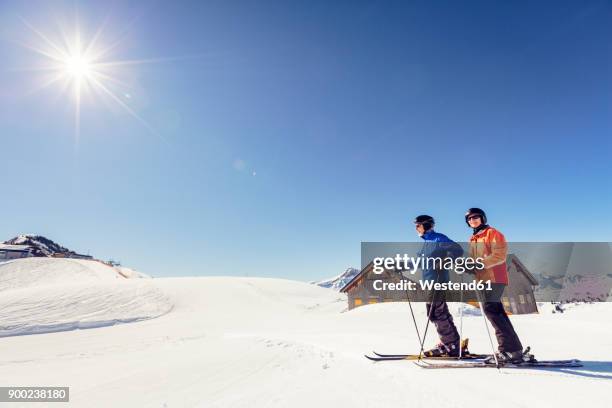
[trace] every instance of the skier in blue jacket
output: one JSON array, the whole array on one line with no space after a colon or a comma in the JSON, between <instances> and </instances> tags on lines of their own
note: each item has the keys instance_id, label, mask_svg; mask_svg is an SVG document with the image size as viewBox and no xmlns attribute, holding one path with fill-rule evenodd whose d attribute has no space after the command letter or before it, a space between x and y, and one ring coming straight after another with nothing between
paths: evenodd
<instances>
[{"instance_id":1,"label":"skier in blue jacket","mask_svg":"<svg viewBox=\"0 0 612 408\"><path fill-rule=\"evenodd\" d=\"M460 344L459 335L445 301L436 299L443 298L443 294L434 291L431 302L426 303L426 308L429 319L435 326L441 342L432 349L424 352L424 356L459 356ZM445 235L434 231L435 222L432 216L426 215L419 215L414 221L416 231L425 242L418 255L426 259L439 257L443 259L448 257L455 258L462 256L464 249ZM430 280L441 283L449 282L449 271L444 269L425 268L423 270L423 280Z\"/></svg>"}]
</instances>

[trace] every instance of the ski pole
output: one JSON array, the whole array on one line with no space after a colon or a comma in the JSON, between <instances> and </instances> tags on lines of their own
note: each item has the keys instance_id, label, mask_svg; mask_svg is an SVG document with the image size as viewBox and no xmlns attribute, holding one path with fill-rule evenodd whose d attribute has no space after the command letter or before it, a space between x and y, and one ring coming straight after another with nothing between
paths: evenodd
<instances>
[{"instance_id":1,"label":"ski pole","mask_svg":"<svg viewBox=\"0 0 612 408\"><path fill-rule=\"evenodd\" d=\"M460 293L460 301L459 305L460 309L460 319L459 338L459 359L462 359L462 338L463 316L463 288ZM463 287L463 274L461 274L460 277L461 282L461 286L459 287Z\"/></svg>"},{"instance_id":2,"label":"ski pole","mask_svg":"<svg viewBox=\"0 0 612 408\"><path fill-rule=\"evenodd\" d=\"M409 292L407 289L406 293L413 322L417 335L419 342L420 345L421 343L421 337L418 328L418 324L417 324L413 309L410 299Z\"/></svg>"},{"instance_id":3,"label":"ski pole","mask_svg":"<svg viewBox=\"0 0 612 408\"><path fill-rule=\"evenodd\" d=\"M500 368L498 359L496 353L495 348L490 331L488 325L484 310L484 303L480 298L480 294L479 290L475 290L476 294L481 310L485 326L489 339L492 348L493 356L495 360L496 366L496 368Z\"/></svg>"},{"instance_id":4,"label":"ski pole","mask_svg":"<svg viewBox=\"0 0 612 408\"><path fill-rule=\"evenodd\" d=\"M426 337L433 309L435 308L435 300L437 292L438 291L434 289L432 297L432 301L429 308L427 321L425 327L424 334L422 339L421 344L418 360L421 360L424 352L424 344L426 340ZM436 278L435 283L438 283L439 275Z\"/></svg>"}]
</instances>

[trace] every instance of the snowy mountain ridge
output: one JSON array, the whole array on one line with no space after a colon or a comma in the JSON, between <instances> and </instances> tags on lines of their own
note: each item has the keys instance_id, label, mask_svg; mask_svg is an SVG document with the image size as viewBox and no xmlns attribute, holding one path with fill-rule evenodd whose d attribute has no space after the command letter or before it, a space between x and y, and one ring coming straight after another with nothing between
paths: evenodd
<instances>
[{"instance_id":1,"label":"snowy mountain ridge","mask_svg":"<svg viewBox=\"0 0 612 408\"><path fill-rule=\"evenodd\" d=\"M45 237L40 235L30 234L22 234L3 242L7 245L23 245L33 247L35 256L51 256L56 253L69 253L74 252L65 247L64 247Z\"/></svg>"},{"instance_id":2,"label":"snowy mountain ridge","mask_svg":"<svg viewBox=\"0 0 612 408\"><path fill-rule=\"evenodd\" d=\"M343 272L339 275L335 277L328 279L316 282L310 282L321 287L328 288L338 291L354 278L360 271L358 268L349 267Z\"/></svg>"}]
</instances>

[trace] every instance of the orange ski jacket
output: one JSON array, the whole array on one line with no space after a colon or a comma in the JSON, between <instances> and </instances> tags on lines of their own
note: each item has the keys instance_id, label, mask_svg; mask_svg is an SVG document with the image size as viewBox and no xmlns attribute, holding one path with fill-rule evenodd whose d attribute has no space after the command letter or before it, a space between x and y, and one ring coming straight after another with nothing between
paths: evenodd
<instances>
[{"instance_id":1,"label":"orange ski jacket","mask_svg":"<svg viewBox=\"0 0 612 408\"><path fill-rule=\"evenodd\" d=\"M475 259L479 257L483 258L484 269L476 271L476 279L485 281L489 280L493 283L499 283L508 284L508 276L506 264L506 259L508 250L507 243L503 234L490 226L471 236L470 241L470 256Z\"/></svg>"}]
</instances>

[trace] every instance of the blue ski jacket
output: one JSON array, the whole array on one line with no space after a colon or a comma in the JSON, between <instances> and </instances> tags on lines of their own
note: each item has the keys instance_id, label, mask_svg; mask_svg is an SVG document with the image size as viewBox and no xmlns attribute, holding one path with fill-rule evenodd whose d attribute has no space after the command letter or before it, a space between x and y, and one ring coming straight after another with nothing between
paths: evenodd
<instances>
[{"instance_id":1,"label":"blue ski jacket","mask_svg":"<svg viewBox=\"0 0 612 408\"><path fill-rule=\"evenodd\" d=\"M464 251L460 245L453 241L445 235L434 231L435 230L429 230L421 237L425 242L418 256L426 258L432 258L439 257L443 259L449 257L453 259L462 256ZM435 269L433 265L428 269L424 264L422 268L423 274L423 280L431 280L443 283L449 281L449 271L444 269Z\"/></svg>"}]
</instances>

